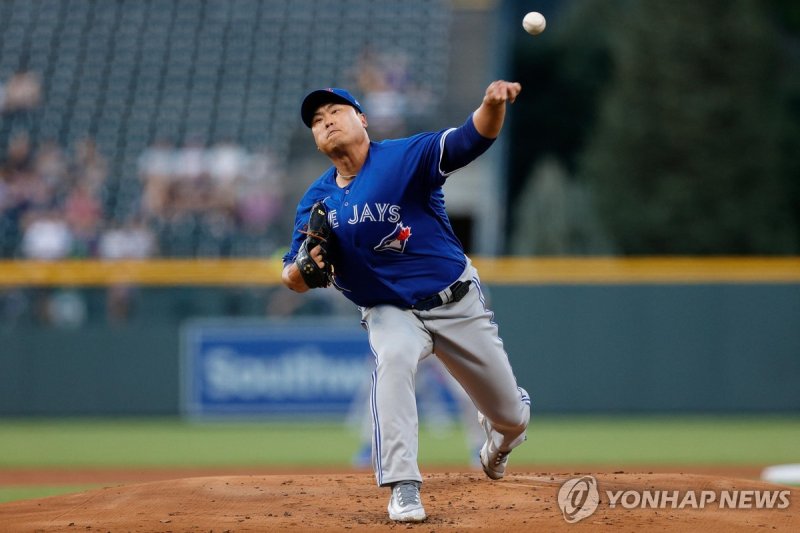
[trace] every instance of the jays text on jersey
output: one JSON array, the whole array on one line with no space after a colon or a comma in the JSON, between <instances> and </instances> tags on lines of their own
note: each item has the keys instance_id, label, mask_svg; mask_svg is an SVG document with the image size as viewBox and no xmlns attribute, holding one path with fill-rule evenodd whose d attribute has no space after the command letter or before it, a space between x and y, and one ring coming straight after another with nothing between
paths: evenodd
<instances>
[{"instance_id":1,"label":"jays text on jersey","mask_svg":"<svg viewBox=\"0 0 800 533\"><path fill-rule=\"evenodd\" d=\"M334 264L336 284L351 301L364 308L384 303L408 308L419 300L441 291L459 277L467 265L464 251L453 231L446 212L442 187L448 175L466 164L488 148L492 140L482 138L477 143L464 143L461 139L477 136L471 117L459 128L419 134L408 138L371 142L367 158L356 178L343 188L336 184L336 169L332 166L312 184L298 205L291 250L284 256L284 264L293 261L305 237L300 231L307 222L311 206L322 199L329 211L329 220L334 236L328 259ZM455 141L449 142L445 153L445 142L456 131ZM447 156L448 165L443 163L443 155Z\"/></svg>"}]
</instances>

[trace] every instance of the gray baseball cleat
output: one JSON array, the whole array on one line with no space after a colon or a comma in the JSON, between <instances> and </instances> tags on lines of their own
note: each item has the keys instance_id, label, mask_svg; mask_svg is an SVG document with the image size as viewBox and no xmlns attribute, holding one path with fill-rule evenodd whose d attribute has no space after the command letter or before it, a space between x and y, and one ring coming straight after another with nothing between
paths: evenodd
<instances>
[{"instance_id":1,"label":"gray baseball cleat","mask_svg":"<svg viewBox=\"0 0 800 533\"><path fill-rule=\"evenodd\" d=\"M480 462L483 470L488 477L494 480L498 480L504 477L509 451L500 451L494 444L492 438L492 428L487 418L482 413L478 413L479 422L485 431L487 438L479 453Z\"/></svg>"},{"instance_id":2,"label":"gray baseball cleat","mask_svg":"<svg viewBox=\"0 0 800 533\"><path fill-rule=\"evenodd\" d=\"M508 444L507 449L500 451L493 438L494 431L488 419L479 411L478 416L479 423L483 428L486 435L486 440L479 453L479 459L482 467L487 476L495 481L504 478L509 453L516 447L523 443L528 438L525 431ZM523 404L530 406L530 397L525 389L518 387L520 398ZM528 419L525 423L526 429L529 419L529 406L528 408Z\"/></svg>"},{"instance_id":3,"label":"gray baseball cleat","mask_svg":"<svg viewBox=\"0 0 800 533\"><path fill-rule=\"evenodd\" d=\"M401 522L423 522L427 517L426 513L421 503L419 487L420 483L416 481L401 481L394 484L392 488L391 496L388 507L389 516L391 520Z\"/></svg>"}]
</instances>

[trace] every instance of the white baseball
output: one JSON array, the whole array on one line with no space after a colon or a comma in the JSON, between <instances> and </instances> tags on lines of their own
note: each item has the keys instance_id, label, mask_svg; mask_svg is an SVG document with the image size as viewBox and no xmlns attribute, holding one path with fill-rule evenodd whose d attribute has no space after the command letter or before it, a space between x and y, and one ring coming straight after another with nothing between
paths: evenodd
<instances>
[{"instance_id":1,"label":"white baseball","mask_svg":"<svg viewBox=\"0 0 800 533\"><path fill-rule=\"evenodd\" d=\"M543 32L546 26L546 20L542 14L537 12L528 12L523 19L522 25L526 32L532 35L537 35Z\"/></svg>"}]
</instances>

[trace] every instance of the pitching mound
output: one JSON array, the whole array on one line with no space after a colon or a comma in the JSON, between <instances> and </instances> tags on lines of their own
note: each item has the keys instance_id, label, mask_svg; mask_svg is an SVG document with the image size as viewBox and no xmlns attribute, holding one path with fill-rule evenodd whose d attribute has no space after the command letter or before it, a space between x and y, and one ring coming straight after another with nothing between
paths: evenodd
<instances>
[{"instance_id":1,"label":"pitching mound","mask_svg":"<svg viewBox=\"0 0 800 533\"><path fill-rule=\"evenodd\" d=\"M377 489L371 474L289 475L202 477L110 487L71 495L0 504L0 526L3 531L202 532L387 530L410 527L422 531L609 531L613 529L683 531L750 531L757 527L770 531L800 531L800 490L756 481L687 474L528 474L514 473L495 483L478 474L440 473L426 475L422 495L429 519L420 525L395 524L387 519L388 489ZM591 494L593 484L600 502L593 510ZM562 509L567 495L567 519L580 520L569 524ZM565 482L571 480L567 487L559 492Z\"/></svg>"}]
</instances>

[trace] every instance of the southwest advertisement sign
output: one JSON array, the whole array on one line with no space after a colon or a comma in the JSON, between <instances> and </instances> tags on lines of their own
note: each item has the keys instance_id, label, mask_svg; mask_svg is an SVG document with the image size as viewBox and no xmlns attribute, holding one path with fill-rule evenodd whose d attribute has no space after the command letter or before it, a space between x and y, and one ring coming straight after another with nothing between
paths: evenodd
<instances>
[{"instance_id":1,"label":"southwest advertisement sign","mask_svg":"<svg viewBox=\"0 0 800 533\"><path fill-rule=\"evenodd\" d=\"M183 326L181 368L183 413L191 417L305 415L346 415L354 398L370 375L375 363L368 344L366 332L356 324L335 322L310 325L292 321L192 321Z\"/></svg>"}]
</instances>

